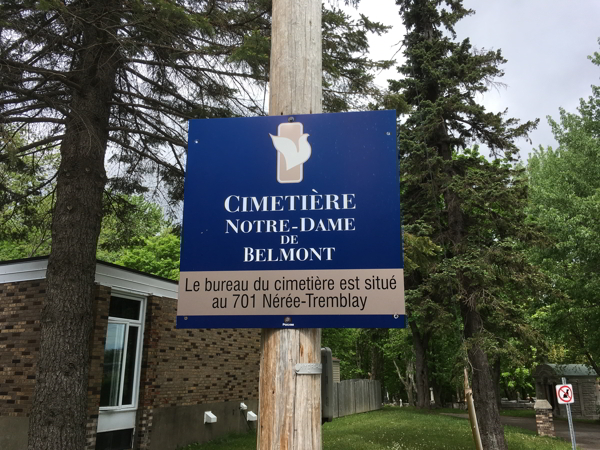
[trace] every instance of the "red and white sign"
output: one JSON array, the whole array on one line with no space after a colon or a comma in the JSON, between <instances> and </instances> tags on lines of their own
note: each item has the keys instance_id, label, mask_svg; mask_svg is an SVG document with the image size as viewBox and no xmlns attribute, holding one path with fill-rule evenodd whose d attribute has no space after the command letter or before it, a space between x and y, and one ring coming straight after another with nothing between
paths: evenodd
<instances>
[{"instance_id":1,"label":"red and white sign","mask_svg":"<svg viewBox=\"0 0 600 450\"><path fill-rule=\"evenodd\" d=\"M574 403L574 398L572 386L571 384L565 384L561 385L557 385L556 388L557 397L559 404L569 404Z\"/></svg>"}]
</instances>

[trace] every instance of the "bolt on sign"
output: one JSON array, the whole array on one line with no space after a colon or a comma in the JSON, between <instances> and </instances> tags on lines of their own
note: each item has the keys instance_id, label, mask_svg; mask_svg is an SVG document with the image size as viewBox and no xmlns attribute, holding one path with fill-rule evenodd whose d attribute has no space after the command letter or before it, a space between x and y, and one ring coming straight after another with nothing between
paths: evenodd
<instances>
[{"instance_id":1,"label":"bolt on sign","mask_svg":"<svg viewBox=\"0 0 600 450\"><path fill-rule=\"evenodd\" d=\"M304 328L357 327L401 328L405 326L403 263L395 111L375 111L367 112L195 120L190 121L184 204L177 326L181 328L273 328L300 327Z\"/></svg>"}]
</instances>

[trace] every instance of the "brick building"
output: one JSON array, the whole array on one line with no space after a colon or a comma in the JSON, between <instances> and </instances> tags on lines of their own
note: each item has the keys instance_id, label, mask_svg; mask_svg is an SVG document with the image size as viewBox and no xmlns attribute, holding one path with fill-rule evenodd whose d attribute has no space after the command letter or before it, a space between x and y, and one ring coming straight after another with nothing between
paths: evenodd
<instances>
[{"instance_id":1,"label":"brick building","mask_svg":"<svg viewBox=\"0 0 600 450\"><path fill-rule=\"evenodd\" d=\"M178 283L168 280L99 261L96 268L95 322L91 344L88 395L88 437L87 450L113 450L129 448L156 450L169 450L194 442L204 442L233 431L242 431L251 426L246 420L246 412L239 409L243 401L251 411L258 412L258 390L260 329L214 330L207 329L181 330L175 328ZM25 260L0 262L0 450L21 450L27 447L28 416L34 392L37 356L39 349L40 315L45 296L47 258L35 258ZM216 423L204 424L205 411L210 411L218 418Z\"/></svg>"}]
</instances>

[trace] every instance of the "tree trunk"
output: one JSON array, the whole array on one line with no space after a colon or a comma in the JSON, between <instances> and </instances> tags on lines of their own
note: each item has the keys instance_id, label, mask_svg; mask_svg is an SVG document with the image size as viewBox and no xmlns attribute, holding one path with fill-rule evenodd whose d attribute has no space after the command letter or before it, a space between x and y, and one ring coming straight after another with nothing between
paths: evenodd
<instances>
[{"instance_id":1,"label":"tree trunk","mask_svg":"<svg viewBox=\"0 0 600 450\"><path fill-rule=\"evenodd\" d=\"M462 299L460 307L464 325L464 336L469 342L468 358L472 368L472 382L473 397L477 413L481 439L485 450L507 450L503 428L500 419L490 365L487 357L478 340L480 332L484 327L474 299L467 303L467 299ZM463 251L464 218L461 208L461 200L458 194L451 189L447 189L443 195L447 206L449 235L454 255L460 255ZM452 150L448 143L448 134L444 123L438 128L441 137L439 151L445 163L444 171L449 181L455 174L452 157ZM469 279L461 276L462 287L467 293L469 290Z\"/></svg>"},{"instance_id":2,"label":"tree trunk","mask_svg":"<svg viewBox=\"0 0 600 450\"><path fill-rule=\"evenodd\" d=\"M415 395L416 391L415 374L415 365L414 361L410 361L410 365L407 364L407 370L406 374L408 381L410 394L408 398L408 401L411 406L416 406L416 400Z\"/></svg>"},{"instance_id":3,"label":"tree trunk","mask_svg":"<svg viewBox=\"0 0 600 450\"><path fill-rule=\"evenodd\" d=\"M485 450L507 450L503 429L496 400L495 389L492 379L489 362L486 354L481 347L478 340L479 334L484 327L479 312L475 310L475 305L467 305L463 303L461 309L465 326L464 333L469 342L468 357L472 371L472 388L482 444Z\"/></svg>"},{"instance_id":4,"label":"tree trunk","mask_svg":"<svg viewBox=\"0 0 600 450\"><path fill-rule=\"evenodd\" d=\"M104 164L111 101L119 61L118 49L105 43L106 36L94 24L84 31L83 48L77 58L76 82L81 88L73 92L70 112L61 149L61 162L57 179L57 194L52 226L52 247L47 270L47 296L42 310L40 348L34 397L29 422L29 450L82 450L86 444L89 350L93 321L94 286L97 242L102 220L102 197L106 179Z\"/></svg>"},{"instance_id":5,"label":"tree trunk","mask_svg":"<svg viewBox=\"0 0 600 450\"><path fill-rule=\"evenodd\" d=\"M429 385L427 361L427 352L430 336L429 332L421 334L416 324L411 320L410 324L415 352L415 370L417 397L417 408L430 408L429 393Z\"/></svg>"},{"instance_id":6,"label":"tree trunk","mask_svg":"<svg viewBox=\"0 0 600 450\"><path fill-rule=\"evenodd\" d=\"M406 372L406 377L403 377L399 367L395 359L393 363L396 369L397 374L400 380L404 386L407 393L408 401L408 405L415 406L414 392L415 388L414 373L414 361L411 360L407 361Z\"/></svg>"},{"instance_id":7,"label":"tree trunk","mask_svg":"<svg viewBox=\"0 0 600 450\"><path fill-rule=\"evenodd\" d=\"M499 357L494 361L492 374L493 376L493 382L495 387L496 403L499 410L501 407L501 388L500 384L501 376L501 361Z\"/></svg>"},{"instance_id":8,"label":"tree trunk","mask_svg":"<svg viewBox=\"0 0 600 450\"><path fill-rule=\"evenodd\" d=\"M600 368L596 363L594 359L589 351L586 351L585 353L589 363L590 363L590 366L595 370L596 374L600 374Z\"/></svg>"}]
</instances>

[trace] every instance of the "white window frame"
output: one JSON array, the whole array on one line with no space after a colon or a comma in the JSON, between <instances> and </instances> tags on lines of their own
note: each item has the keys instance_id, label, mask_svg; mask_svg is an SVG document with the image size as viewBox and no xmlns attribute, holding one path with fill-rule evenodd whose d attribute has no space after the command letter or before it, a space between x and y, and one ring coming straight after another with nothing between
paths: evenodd
<instances>
[{"instance_id":1,"label":"white window frame","mask_svg":"<svg viewBox=\"0 0 600 450\"><path fill-rule=\"evenodd\" d=\"M122 359L123 363L121 371L119 390L119 405L115 406L100 406L100 412L136 411L138 407L142 356L144 337L144 331L145 317L147 298L129 293L113 290L110 297L117 297L140 302L140 317L136 320L109 316L107 324L126 324L126 330L124 340L124 351ZM132 395L132 403L127 405L122 405L123 390L124 382L124 375L126 366L125 362L127 357L127 345L129 334L130 325L138 326L138 338L136 356L134 364L133 386Z\"/></svg>"}]
</instances>

